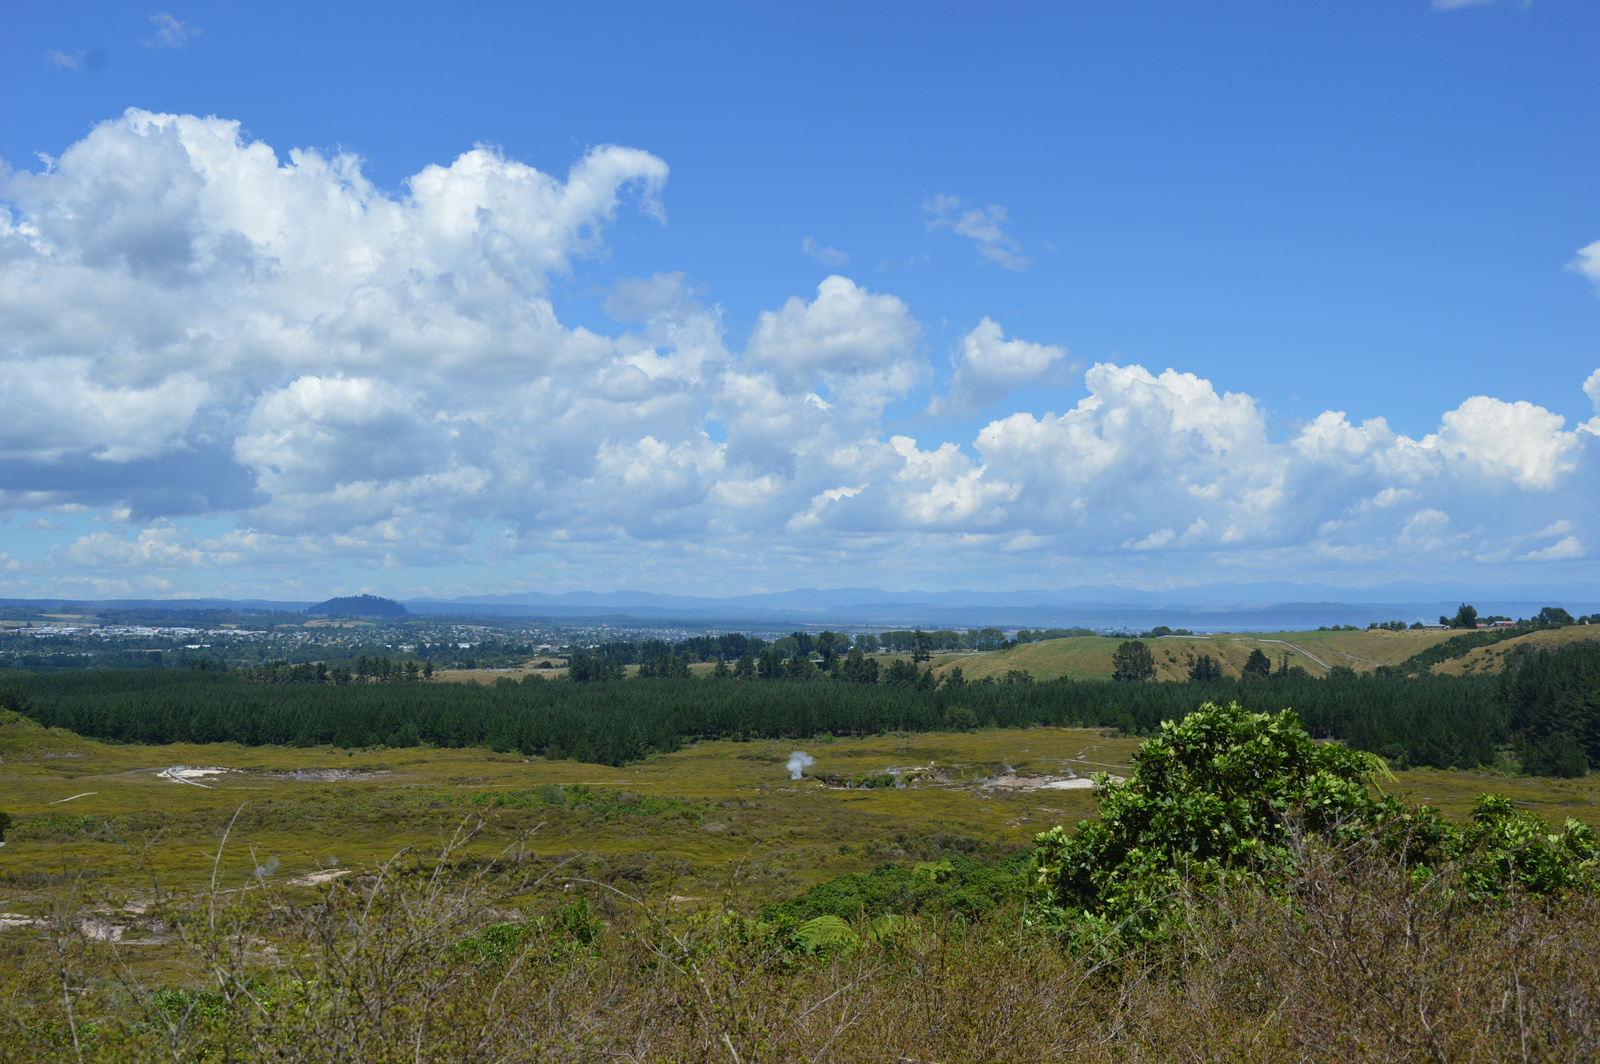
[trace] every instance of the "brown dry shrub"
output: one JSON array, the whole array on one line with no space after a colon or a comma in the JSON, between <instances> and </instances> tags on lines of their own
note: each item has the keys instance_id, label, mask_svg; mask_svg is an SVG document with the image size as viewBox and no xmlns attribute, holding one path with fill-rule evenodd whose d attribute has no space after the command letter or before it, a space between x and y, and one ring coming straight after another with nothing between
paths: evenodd
<instances>
[{"instance_id":1,"label":"brown dry shrub","mask_svg":"<svg viewBox=\"0 0 1600 1064\"><path fill-rule=\"evenodd\" d=\"M448 847L442 858L398 860L373 876L331 884L315 904L296 904L264 886L172 904L161 918L181 932L187 968L167 976L203 993L158 992L128 956L141 947L86 939L70 913L0 961L5 980L0 1055L5 1060L546 1061L1115 1061L1584 1060L1600 1055L1600 906L1589 896L1538 900L1514 896L1492 907L1466 905L1447 878L1423 881L1360 848L1306 854L1286 898L1247 888L1196 893L1181 899L1186 917L1169 940L1094 963L1070 956L1011 911L976 924L924 919L893 940L819 958L797 951L739 918L690 921L595 882L549 881L553 907L585 894L604 925L591 943L554 918L491 956L459 948L499 918L495 899L526 886L518 855L473 869L452 865Z\"/></svg>"}]
</instances>

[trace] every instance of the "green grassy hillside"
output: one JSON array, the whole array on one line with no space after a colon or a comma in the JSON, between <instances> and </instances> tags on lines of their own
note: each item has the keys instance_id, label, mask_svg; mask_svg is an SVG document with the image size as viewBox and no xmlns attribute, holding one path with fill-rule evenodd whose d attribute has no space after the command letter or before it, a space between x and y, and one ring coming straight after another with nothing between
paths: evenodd
<instances>
[{"instance_id":1,"label":"green grassy hillside","mask_svg":"<svg viewBox=\"0 0 1600 1064\"><path fill-rule=\"evenodd\" d=\"M1236 679L1253 649L1259 648L1272 659L1275 670L1286 656L1289 664L1304 667L1312 676L1324 676L1331 667L1343 666L1364 673L1383 665L1393 666L1460 633L1447 631L1362 631L1238 633L1142 640L1151 648L1157 669L1157 680L1185 680L1191 662L1204 653L1221 662L1225 676ZM990 676L1001 678L1010 670L1027 670L1037 681L1065 676L1074 679L1109 679L1113 674L1112 655L1122 639L1099 637L1080 637L1027 644L1003 651L939 655L935 660L936 671L942 675L958 665L969 680ZM1553 646L1600 639L1594 628L1583 626L1531 632L1441 663L1432 670L1445 675L1497 670L1526 646Z\"/></svg>"},{"instance_id":2,"label":"green grassy hillside","mask_svg":"<svg viewBox=\"0 0 1600 1064\"><path fill-rule=\"evenodd\" d=\"M1508 664L1526 653L1579 643L1600 642L1600 629L1586 625L1531 632L1491 646L1478 648L1434 666L1432 670L1435 674L1465 675L1488 672L1499 672Z\"/></svg>"}]
</instances>

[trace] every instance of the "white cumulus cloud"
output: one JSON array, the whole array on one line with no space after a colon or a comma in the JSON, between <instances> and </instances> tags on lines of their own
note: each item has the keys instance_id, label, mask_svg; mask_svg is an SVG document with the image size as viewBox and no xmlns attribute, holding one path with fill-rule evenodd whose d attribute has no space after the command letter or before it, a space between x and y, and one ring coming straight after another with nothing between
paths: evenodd
<instances>
[{"instance_id":1,"label":"white cumulus cloud","mask_svg":"<svg viewBox=\"0 0 1600 1064\"><path fill-rule=\"evenodd\" d=\"M947 422L1044 382L1064 385L1076 371L1064 347L1008 335L988 316L958 339L948 368L928 364L923 327L905 301L838 274L758 315L750 335L730 345L721 312L695 280L676 270L599 285L612 335L561 322L551 280L606 254L608 232L626 216L662 219L667 163L637 148L596 147L557 177L483 146L415 174L396 191L376 188L355 156L273 150L221 119L133 111L96 127L44 170L0 176L0 511L97 513L111 522L10 573L57 588L138 589L183 572L276 574L290 584L334 567L493 566L504 576L567 567L713 590L886 579L948 571L1018 583L1017 573L1168 574L1458 574L1462 566L1536 565L1549 574L1582 562L1600 512L1600 417L1581 423L1517 398L1465 397L1419 439L1331 410L1277 434L1257 398L1191 373L1101 362L1083 374L1083 397L1060 413L1000 412L971 438L953 438ZM933 221L1004 255L1021 255L998 214L940 200ZM194 516L232 517L233 531L198 533ZM1600 413L1600 371L1575 384Z\"/></svg>"},{"instance_id":2,"label":"white cumulus cloud","mask_svg":"<svg viewBox=\"0 0 1600 1064\"><path fill-rule=\"evenodd\" d=\"M1568 536L1549 546L1518 556L1518 561L1554 561L1576 559L1585 556L1586 552L1579 540L1574 536Z\"/></svg>"},{"instance_id":3,"label":"white cumulus cloud","mask_svg":"<svg viewBox=\"0 0 1600 1064\"><path fill-rule=\"evenodd\" d=\"M953 361L954 372L950 381L949 396L930 403L930 412L938 414L984 405L1005 397L1019 387L1039 382L1068 359L1065 348L1055 345L1044 345L1016 338L1004 340L1002 326L986 317L963 337Z\"/></svg>"},{"instance_id":4,"label":"white cumulus cloud","mask_svg":"<svg viewBox=\"0 0 1600 1064\"><path fill-rule=\"evenodd\" d=\"M47 173L10 173L0 191L14 209L0 217L0 449L16 463L12 480L54 480L56 503L101 501L110 486L105 479L29 476L28 464L91 460L134 465L115 488L139 510L155 509L184 465L203 467L206 481L192 509L218 508L255 493L287 498L314 524L317 509L348 515L353 496L368 491L364 512L421 502L420 491L447 513L486 509L468 494L440 501L436 492L483 482L485 464L519 464L526 454L498 447L492 427L521 424L557 395L561 415L571 414L571 397L620 358L615 342L557 324L544 288L577 257L604 253L603 233L630 192L646 213L658 216L667 166L646 152L612 147L593 149L561 181L482 146L412 177L403 196L384 193L364 178L357 158L293 150L284 161L267 145L243 139L236 122L131 111L70 147Z\"/></svg>"},{"instance_id":5,"label":"white cumulus cloud","mask_svg":"<svg viewBox=\"0 0 1600 1064\"><path fill-rule=\"evenodd\" d=\"M825 387L838 404L874 406L908 391L920 373L917 344L922 329L904 302L892 295L871 293L844 276L832 275L819 284L816 297L810 304L792 296L780 310L762 312L747 347L748 364L771 373L787 392Z\"/></svg>"}]
</instances>

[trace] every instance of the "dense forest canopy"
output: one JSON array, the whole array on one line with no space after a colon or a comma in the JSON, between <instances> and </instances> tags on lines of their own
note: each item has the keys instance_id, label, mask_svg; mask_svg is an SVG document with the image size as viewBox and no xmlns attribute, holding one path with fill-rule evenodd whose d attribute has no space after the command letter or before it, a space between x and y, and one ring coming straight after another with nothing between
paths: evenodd
<instances>
[{"instance_id":1,"label":"dense forest canopy","mask_svg":"<svg viewBox=\"0 0 1600 1064\"><path fill-rule=\"evenodd\" d=\"M1083 681L942 683L907 663L874 682L788 675L740 679L735 668L701 679L670 675L590 684L532 678L489 685L422 682L397 669L388 683L255 683L244 674L198 670L101 670L0 676L7 703L41 723L112 741L364 746L474 746L618 765L708 739L785 739L968 727L1093 726L1146 735L1205 701L1233 702L1261 711L1294 708L1312 736L1340 739L1404 765L1473 766L1496 763L1509 745L1531 759L1555 759L1567 775L1581 771L1600 754L1600 647L1581 644L1533 657L1501 677L1357 676L1344 670L1325 680L1295 674L1237 680L1143 683Z\"/></svg>"}]
</instances>

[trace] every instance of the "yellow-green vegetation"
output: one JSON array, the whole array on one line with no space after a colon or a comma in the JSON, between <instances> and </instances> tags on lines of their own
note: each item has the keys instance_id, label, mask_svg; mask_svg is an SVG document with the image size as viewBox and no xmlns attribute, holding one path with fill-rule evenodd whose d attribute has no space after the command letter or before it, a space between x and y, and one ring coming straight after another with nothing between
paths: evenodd
<instances>
[{"instance_id":1,"label":"yellow-green vegetation","mask_svg":"<svg viewBox=\"0 0 1600 1064\"><path fill-rule=\"evenodd\" d=\"M1252 650L1260 648L1277 667L1283 660L1306 669L1312 676L1324 676L1333 667L1345 667L1361 673L1383 666L1396 666L1420 651L1463 633L1456 631L1398 631L1371 629L1356 631L1296 631L1177 636L1140 640L1151 648L1159 681L1185 681L1196 657L1209 655L1221 664L1224 677L1238 678ZM1035 679L1110 679L1113 673L1112 654L1123 639L1085 636L1026 643L1006 650L935 654L932 664L941 678L958 665L968 680L1005 677L1012 670L1026 671ZM1587 626L1532 631L1489 648L1479 649L1435 667L1433 672L1455 674L1497 670L1508 656L1524 645L1559 645L1598 638ZM504 676L519 680L530 674L552 679L566 674L564 667L546 670L535 667L544 656L515 669L442 670L437 677L449 681L491 683ZM706 662L690 665L694 675L710 674L715 664ZM624 674L636 675L640 666L628 665ZM907 655L884 654L887 662Z\"/></svg>"},{"instance_id":2,"label":"yellow-green vegetation","mask_svg":"<svg viewBox=\"0 0 1600 1064\"><path fill-rule=\"evenodd\" d=\"M1431 671L1436 674L1465 675L1502 672L1506 666L1531 652L1541 652L1572 644L1600 642L1600 629L1592 625L1584 625L1535 630L1489 646L1473 649L1464 654L1433 666Z\"/></svg>"},{"instance_id":3,"label":"yellow-green vegetation","mask_svg":"<svg viewBox=\"0 0 1600 1064\"><path fill-rule=\"evenodd\" d=\"M174 890L209 880L218 839L238 810L226 870L235 875L275 858L274 874L285 882L321 872L367 868L407 846L428 847L466 818L488 822L472 851L486 856L541 823L532 851L554 860L576 856L597 870L622 871L635 882L672 883L683 897L720 890L741 861L740 892L774 901L842 872L867 870L885 859L935 859L951 849L997 855L1028 843L1042 827L1075 823L1094 810L1088 789L1034 789L1038 783L1106 771L1120 775L1138 742L1086 729L1037 728L797 742L706 742L626 768L524 758L482 749L292 749L224 744L151 746L105 744L15 720L0 727L0 809L14 817L8 844L0 850L0 910L29 912L59 884L83 875L103 890L148 894L154 881ZM1420 770L1399 772L1389 791L1461 818L1483 790L1501 791L1559 824L1568 815L1600 826L1600 776L1556 781L1494 772ZM538 792L553 785L619 797L569 805L542 801ZM906 787L837 785L892 771L911 782ZM816 758L800 781L790 780L785 764L796 748ZM160 774L176 765L192 771L176 779Z\"/></svg>"},{"instance_id":4,"label":"yellow-green vegetation","mask_svg":"<svg viewBox=\"0 0 1600 1064\"><path fill-rule=\"evenodd\" d=\"M173 889L208 881L217 841L237 809L229 871L277 858L276 876L288 880L328 870L367 868L405 846L429 846L466 817L488 821L473 850L488 855L540 822L535 851L626 870L635 881L675 881L684 896L719 890L734 865L744 861L740 890L777 898L842 872L865 870L886 859L932 855L948 848L977 848L991 854L1026 844L1040 827L1085 816L1092 807L1089 790L1027 790L1028 778L1118 770L1137 743L1082 729L1037 729L800 742L708 742L627 768L525 758L486 750L282 748L224 744L151 746L105 744L17 721L0 728L0 807L15 818L9 843L0 851L0 909L27 909L53 886L82 872L105 889L148 891L152 875ZM534 795L550 785L621 795L621 801L571 809L505 797ZM903 769L909 786L851 789L818 781L880 774ZM784 764L797 748L817 759L802 780L792 781ZM159 774L173 766L230 770L177 781ZM1011 771L1011 785L982 785Z\"/></svg>"},{"instance_id":5,"label":"yellow-green vegetation","mask_svg":"<svg viewBox=\"0 0 1600 1064\"><path fill-rule=\"evenodd\" d=\"M549 1061L1209 1060L1591 1059L1600 1048L1600 907L1587 891L1472 893L1494 867L1407 867L1360 829L1341 840L1338 814L1305 837L1278 820L1356 801L1364 757L1311 742L1287 714L1271 718L1209 707L1141 749L1133 782L1106 795L1102 843L1154 830L1175 848L1160 865L1161 935L1061 931L1056 914L1074 850L1057 845L1044 900L1013 895L987 907L849 909L866 885L837 874L900 859L899 883L935 884L1029 840L1039 829L1093 813L1093 791L1039 787L1100 767L1126 774L1135 743L1080 729L1040 728L812 741L804 779L790 780L791 743L707 743L623 769L461 750L107 746L11 717L0 724L0 804L21 814L0 860L0 1060ZM1425 786L1457 813L1495 789L1497 824L1594 820L1593 786L1455 772L1402 774L1384 786L1410 800ZM1276 826L1269 877L1184 875L1193 848L1180 831L1240 819ZM1304 763L1283 809L1246 785L1270 767ZM1204 816L1171 826L1130 812L1171 792ZM787 918L760 912L825 878L837 896ZM1228 724L1228 756L1185 757ZM1269 802L1236 806L1229 779ZM829 787L892 775L909 786ZM1138 866L1146 849L1122 847L1119 860ZM1521 840L1550 852L1563 843L1540 836ZM1163 785L1180 768L1189 789ZM1262 729L1287 740L1261 747Z\"/></svg>"},{"instance_id":6,"label":"yellow-green vegetation","mask_svg":"<svg viewBox=\"0 0 1600 1064\"><path fill-rule=\"evenodd\" d=\"M1259 649L1271 659L1275 670L1284 660L1318 678L1337 666L1367 673L1381 666L1395 666L1422 651L1463 633L1456 631L1395 631L1374 629L1358 631L1317 631L1176 636L1142 640L1152 651L1158 681L1187 680L1192 663L1203 654L1220 662L1225 678L1239 678L1252 650ZM1103 637L1077 637L1024 644L1006 650L938 655L934 662L936 673L942 676L958 665L968 680L990 677L1001 679L1012 670L1028 671L1036 681L1065 677L1073 679L1110 679L1113 673L1112 655L1122 640ZM1434 666L1434 673L1449 674L1496 671L1526 647L1546 647L1600 639L1589 625L1533 631Z\"/></svg>"}]
</instances>

